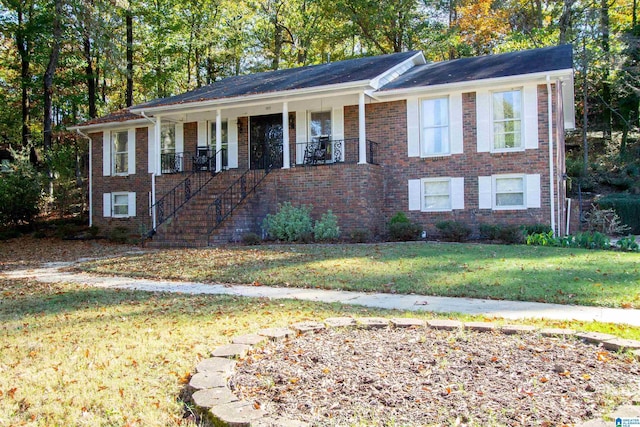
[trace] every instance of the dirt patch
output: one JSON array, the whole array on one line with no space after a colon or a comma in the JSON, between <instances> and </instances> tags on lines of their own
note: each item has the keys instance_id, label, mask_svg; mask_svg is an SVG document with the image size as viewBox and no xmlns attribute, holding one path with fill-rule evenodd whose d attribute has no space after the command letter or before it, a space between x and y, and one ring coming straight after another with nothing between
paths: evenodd
<instances>
[{"instance_id":1,"label":"dirt patch","mask_svg":"<svg viewBox=\"0 0 640 427\"><path fill-rule=\"evenodd\" d=\"M597 417L630 398L640 383L640 364L627 354L616 354L572 338L546 338L536 334L504 335L500 333L464 331L451 332L428 329L385 329L376 330L335 329L302 336L290 341L271 343L254 351L240 362L231 381L232 390L241 398L255 401L269 412L319 425L392 425L547 426L571 424Z\"/></svg>"}]
</instances>

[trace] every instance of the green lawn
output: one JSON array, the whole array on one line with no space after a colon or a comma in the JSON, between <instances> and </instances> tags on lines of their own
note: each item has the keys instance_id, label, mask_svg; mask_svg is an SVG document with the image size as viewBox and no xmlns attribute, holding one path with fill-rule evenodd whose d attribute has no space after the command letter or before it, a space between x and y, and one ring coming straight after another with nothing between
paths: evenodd
<instances>
[{"instance_id":1,"label":"green lawn","mask_svg":"<svg viewBox=\"0 0 640 427\"><path fill-rule=\"evenodd\" d=\"M274 301L224 296L198 296L107 290L67 284L50 285L27 280L11 281L0 278L0 426L195 426L193 420L183 418L185 407L178 397L198 361L208 356L212 348L229 342L232 336L303 320L319 320L331 316L410 316L424 319L433 318L434 314L368 310L364 308L295 301ZM640 328L598 323L537 321L526 323L544 327L563 327L604 332L632 339L640 339ZM494 320L480 317L447 315L460 320Z\"/></svg>"},{"instance_id":2,"label":"green lawn","mask_svg":"<svg viewBox=\"0 0 640 427\"><path fill-rule=\"evenodd\" d=\"M357 245L279 245L251 247L230 247L196 250L192 249L166 250L146 254L96 261L85 264L80 268L100 273L219 283L259 283L265 285L389 292L531 301L629 308L640 308L640 253L543 247L539 246L431 243L415 242Z\"/></svg>"}]
</instances>

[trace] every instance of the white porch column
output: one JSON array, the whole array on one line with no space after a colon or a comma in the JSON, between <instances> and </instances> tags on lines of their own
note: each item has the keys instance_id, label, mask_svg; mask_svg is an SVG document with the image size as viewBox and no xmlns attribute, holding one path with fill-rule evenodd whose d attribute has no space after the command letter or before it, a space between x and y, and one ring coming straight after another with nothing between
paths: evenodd
<instances>
[{"instance_id":1,"label":"white porch column","mask_svg":"<svg viewBox=\"0 0 640 427\"><path fill-rule=\"evenodd\" d=\"M283 164L282 169L290 169L290 155L289 132L288 107L288 102L283 102L282 118L283 126Z\"/></svg>"},{"instance_id":2,"label":"white porch column","mask_svg":"<svg viewBox=\"0 0 640 427\"><path fill-rule=\"evenodd\" d=\"M161 168L161 117L157 116L154 125L155 127L153 144L155 148L154 170L152 174L151 205L152 203L152 227L155 231L157 224L156 199L156 176L160 176L162 171Z\"/></svg>"},{"instance_id":3,"label":"white porch column","mask_svg":"<svg viewBox=\"0 0 640 427\"><path fill-rule=\"evenodd\" d=\"M367 152L366 133L365 122L366 124L365 111L365 94L360 92L359 97L359 160L358 164L367 164Z\"/></svg>"},{"instance_id":4,"label":"white porch column","mask_svg":"<svg viewBox=\"0 0 640 427\"><path fill-rule=\"evenodd\" d=\"M156 175L162 175L161 160L161 152L162 154L161 147L161 116L157 116L155 122L155 126L154 139L153 143L155 147L155 154L156 152L155 161L155 171Z\"/></svg>"},{"instance_id":5,"label":"white porch column","mask_svg":"<svg viewBox=\"0 0 640 427\"><path fill-rule=\"evenodd\" d=\"M217 108L216 113L216 142L215 146L216 160L216 172L222 172L222 159L223 159L221 150L222 148L222 127L221 110Z\"/></svg>"}]
</instances>

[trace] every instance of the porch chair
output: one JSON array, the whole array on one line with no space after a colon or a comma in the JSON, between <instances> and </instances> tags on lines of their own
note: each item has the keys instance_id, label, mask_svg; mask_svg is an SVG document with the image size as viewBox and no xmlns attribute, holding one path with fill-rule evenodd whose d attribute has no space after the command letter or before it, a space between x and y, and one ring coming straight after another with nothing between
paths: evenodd
<instances>
[{"instance_id":1,"label":"porch chair","mask_svg":"<svg viewBox=\"0 0 640 427\"><path fill-rule=\"evenodd\" d=\"M311 165L315 165L320 162L324 164L327 160L327 150L329 143L329 136L319 136L316 141L309 142L306 148L304 158L304 164Z\"/></svg>"}]
</instances>

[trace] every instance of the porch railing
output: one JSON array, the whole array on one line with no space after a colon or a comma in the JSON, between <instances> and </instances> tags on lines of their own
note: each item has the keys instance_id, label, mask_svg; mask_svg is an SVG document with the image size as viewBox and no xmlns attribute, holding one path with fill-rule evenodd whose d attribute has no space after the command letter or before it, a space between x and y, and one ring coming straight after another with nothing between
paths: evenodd
<instances>
[{"instance_id":1,"label":"porch railing","mask_svg":"<svg viewBox=\"0 0 640 427\"><path fill-rule=\"evenodd\" d=\"M360 159L359 152L359 138L339 139L332 139L320 137L309 142L295 143L295 152L292 157L292 162L298 165L311 166L339 163L358 163ZM367 144L366 153L367 163L377 164L378 148L378 143L367 139L366 144Z\"/></svg>"},{"instance_id":2,"label":"porch railing","mask_svg":"<svg viewBox=\"0 0 640 427\"><path fill-rule=\"evenodd\" d=\"M158 228L161 225L174 216L190 199L196 195L213 179L216 174L216 160L217 155L223 155L222 150L206 157L201 164L202 168L191 169L190 174L158 200L151 206L152 212L155 208L156 222L155 228L151 227L148 236L152 236Z\"/></svg>"},{"instance_id":3,"label":"porch railing","mask_svg":"<svg viewBox=\"0 0 640 427\"><path fill-rule=\"evenodd\" d=\"M207 238L210 239L211 235L233 212L259 185L272 170L271 166L272 162L264 158L260 160L263 167L259 168L246 170L243 174L218 196L214 200L206 209L207 227Z\"/></svg>"},{"instance_id":4,"label":"porch railing","mask_svg":"<svg viewBox=\"0 0 640 427\"><path fill-rule=\"evenodd\" d=\"M217 154L211 149L207 148L200 148L195 151L189 152L165 153L161 153L161 170L163 174L184 173L207 171L216 171ZM219 152L222 160L222 168L227 168L227 150L222 148Z\"/></svg>"}]
</instances>

